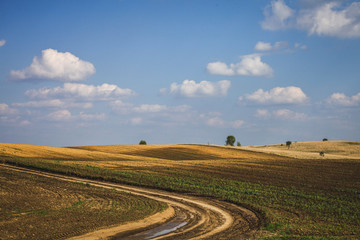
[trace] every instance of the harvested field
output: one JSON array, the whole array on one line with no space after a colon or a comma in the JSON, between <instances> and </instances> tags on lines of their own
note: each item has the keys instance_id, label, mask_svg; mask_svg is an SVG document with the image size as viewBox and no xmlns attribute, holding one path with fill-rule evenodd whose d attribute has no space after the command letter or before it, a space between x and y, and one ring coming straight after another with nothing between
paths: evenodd
<instances>
[{"instance_id":1,"label":"harvested field","mask_svg":"<svg viewBox=\"0 0 360 240\"><path fill-rule=\"evenodd\" d=\"M287 148L285 144L270 145L264 146L257 146L243 147L243 149L246 149L259 152L268 153L284 156L292 157L302 159L323 159L321 158L330 159L360 159L360 142L342 141L313 141L311 142L298 142L292 143L289 149ZM320 152L324 152L324 156L320 156Z\"/></svg>"},{"instance_id":2,"label":"harvested field","mask_svg":"<svg viewBox=\"0 0 360 240\"><path fill-rule=\"evenodd\" d=\"M312 148L317 144L311 143L307 147L298 143L291 146L290 151L297 153L296 158L288 156L281 156L289 149L278 149L277 155L272 152L263 153L260 147L251 147L231 148L216 146L182 145L171 145L145 146L133 145L95 146L53 149L53 153L50 158L41 153L41 147L28 158L17 155L13 156L11 152L2 151L2 160L9 163L73 175L110 181L218 198L254 209L265 216L267 223L263 229L273 233L275 237L286 237L311 239L335 237L333 238L360 239L360 159L357 147L357 142L348 143L328 141L335 157L331 159L332 155L325 153L325 157L315 157L316 153L320 148ZM71 157L64 159L62 153L70 150L82 155L81 159ZM18 146L19 151L26 157L26 150ZM7 145L0 145L0 149L6 149ZM299 146L296 151L291 148ZM98 159L93 156L104 156Z\"/></svg>"},{"instance_id":3,"label":"harvested field","mask_svg":"<svg viewBox=\"0 0 360 240\"><path fill-rule=\"evenodd\" d=\"M98 188L83 184L71 183L43 177L9 170L1 168L0 181L0 239L65 239L72 236L82 234L99 228L136 220L141 219L149 215L153 214L166 208L166 205L150 199L132 195L124 192L120 192Z\"/></svg>"}]
</instances>

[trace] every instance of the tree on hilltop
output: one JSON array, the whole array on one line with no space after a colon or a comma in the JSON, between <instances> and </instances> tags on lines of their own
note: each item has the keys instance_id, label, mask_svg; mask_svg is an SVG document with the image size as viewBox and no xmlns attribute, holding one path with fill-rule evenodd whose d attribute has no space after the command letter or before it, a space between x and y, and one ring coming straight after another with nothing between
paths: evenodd
<instances>
[{"instance_id":1,"label":"tree on hilltop","mask_svg":"<svg viewBox=\"0 0 360 240\"><path fill-rule=\"evenodd\" d=\"M147 142L145 140L141 140L139 143L139 145L147 145Z\"/></svg>"},{"instance_id":2,"label":"tree on hilltop","mask_svg":"<svg viewBox=\"0 0 360 240\"><path fill-rule=\"evenodd\" d=\"M234 136L230 135L228 137L227 135L226 144L228 146L234 146L234 144L236 140L236 138Z\"/></svg>"}]
</instances>

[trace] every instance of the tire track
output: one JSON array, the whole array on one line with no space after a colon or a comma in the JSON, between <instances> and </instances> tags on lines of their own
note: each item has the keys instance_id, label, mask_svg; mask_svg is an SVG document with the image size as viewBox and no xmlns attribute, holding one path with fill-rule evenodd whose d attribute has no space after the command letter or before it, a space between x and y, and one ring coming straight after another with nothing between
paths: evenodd
<instances>
[{"instance_id":1,"label":"tire track","mask_svg":"<svg viewBox=\"0 0 360 240\"><path fill-rule=\"evenodd\" d=\"M84 235L71 238L71 240L100 239L180 239L247 239L252 238L256 235L263 220L257 213L228 202L191 196L152 189L144 188L112 183L91 180L40 171L0 164L1 167L51 178L73 182L80 182L99 187L124 191L140 196L149 198L166 203L170 206L163 215L168 215L162 218L160 212L143 220L105 229L101 229ZM148 232L158 228L160 233L165 222L169 222L177 220L181 222L181 228L176 228L170 232L165 231L164 235L153 234L154 237L150 238ZM157 215L157 221L161 222L161 225L153 220L155 215Z\"/></svg>"}]
</instances>

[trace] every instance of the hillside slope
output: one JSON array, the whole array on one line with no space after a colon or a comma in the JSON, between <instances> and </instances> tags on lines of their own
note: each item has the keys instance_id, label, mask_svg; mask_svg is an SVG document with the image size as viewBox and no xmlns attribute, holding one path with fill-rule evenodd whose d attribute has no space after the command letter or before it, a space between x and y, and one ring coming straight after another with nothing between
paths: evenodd
<instances>
[{"instance_id":1,"label":"hillside slope","mask_svg":"<svg viewBox=\"0 0 360 240\"><path fill-rule=\"evenodd\" d=\"M241 147L244 149L259 152L275 154L277 155L291 157L302 159L360 159L360 142L350 141L310 141L308 142L298 142L292 143L289 149L287 148L285 144L269 145L261 146L257 146ZM324 152L324 157L320 156L320 152Z\"/></svg>"}]
</instances>

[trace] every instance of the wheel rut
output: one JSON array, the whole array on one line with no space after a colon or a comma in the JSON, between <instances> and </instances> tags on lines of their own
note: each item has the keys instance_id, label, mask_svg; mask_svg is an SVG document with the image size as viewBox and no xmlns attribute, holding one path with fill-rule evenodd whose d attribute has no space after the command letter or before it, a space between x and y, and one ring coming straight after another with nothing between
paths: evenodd
<instances>
[{"instance_id":1,"label":"wheel rut","mask_svg":"<svg viewBox=\"0 0 360 240\"><path fill-rule=\"evenodd\" d=\"M101 239L111 239L115 240L120 239L130 240L137 239L171 239L178 240L191 239L195 240L200 239L253 239L260 231L259 229L264 221L258 213L237 205L216 199L204 197L200 197L152 189L86 179L45 172L12 166L0 163L0 167L56 179L73 182L80 182L99 187L124 191L137 195L149 198L166 203L170 207L162 213L158 213L145 219L104 229L100 229L83 235L70 238L72 240Z\"/></svg>"}]
</instances>

